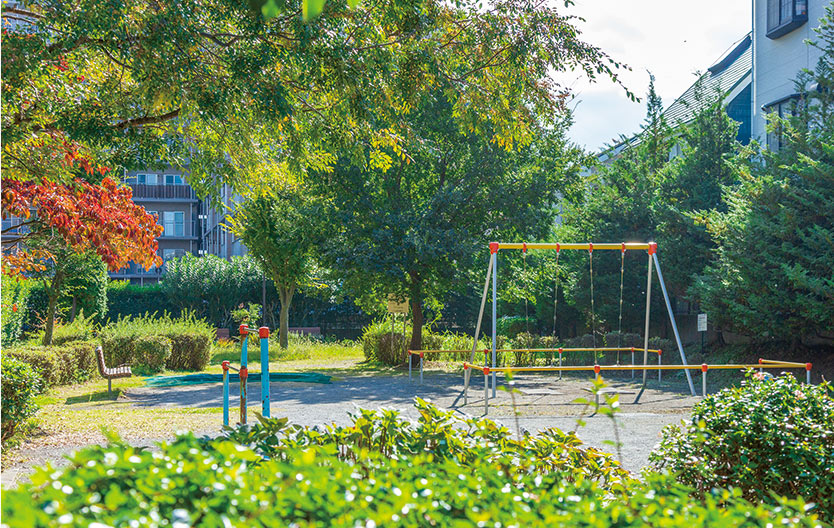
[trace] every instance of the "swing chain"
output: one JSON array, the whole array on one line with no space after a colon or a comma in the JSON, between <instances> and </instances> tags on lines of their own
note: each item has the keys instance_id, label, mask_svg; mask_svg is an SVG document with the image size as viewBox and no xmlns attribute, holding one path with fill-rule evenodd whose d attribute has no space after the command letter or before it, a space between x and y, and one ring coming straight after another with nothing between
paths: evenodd
<instances>
[{"instance_id":1,"label":"swing chain","mask_svg":"<svg viewBox=\"0 0 834 528\"><path fill-rule=\"evenodd\" d=\"M621 256L620 283L619 308L617 342L617 348L621 348L622 322L623 298L624 270L624 258L626 250L625 241L622 244ZM617 364L620 365L620 351L618 350L617 355Z\"/></svg>"}]
</instances>

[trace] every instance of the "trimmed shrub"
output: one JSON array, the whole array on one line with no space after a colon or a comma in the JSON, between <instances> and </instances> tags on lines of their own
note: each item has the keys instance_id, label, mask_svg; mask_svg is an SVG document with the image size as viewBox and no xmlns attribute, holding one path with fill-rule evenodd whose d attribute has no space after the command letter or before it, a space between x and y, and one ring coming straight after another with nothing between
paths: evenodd
<instances>
[{"instance_id":1,"label":"trimmed shrub","mask_svg":"<svg viewBox=\"0 0 834 528\"><path fill-rule=\"evenodd\" d=\"M144 363L143 356L138 355L136 346L140 338L151 336L164 337L170 340L171 350L163 366L173 370L202 370L207 366L211 356L211 345L216 332L207 322L195 318L193 314L187 312L175 319L166 313L161 316L154 314L137 318L125 317L101 329L102 344L107 362L115 364L127 363L134 367L157 373L161 368L157 361L152 364Z\"/></svg>"},{"instance_id":2,"label":"trimmed shrub","mask_svg":"<svg viewBox=\"0 0 834 528\"><path fill-rule=\"evenodd\" d=\"M13 436L18 426L39 410L33 398L42 390L42 382L36 371L29 365L4 353L1 360L2 364L2 418L2 442L6 441Z\"/></svg>"},{"instance_id":3,"label":"trimmed shrub","mask_svg":"<svg viewBox=\"0 0 834 528\"><path fill-rule=\"evenodd\" d=\"M831 384L811 385L801 384L790 374L771 379L751 371L740 387L728 388L707 397L694 407L690 421L681 427L672 425L664 428L662 441L649 457L654 470L669 470L675 473L679 481L693 487L699 497L707 496L714 487L733 487L739 489L746 499L756 502L773 503L772 493L801 498L816 503L816 509L825 520L834 520L834 401Z\"/></svg>"},{"instance_id":4,"label":"trimmed shrub","mask_svg":"<svg viewBox=\"0 0 834 528\"><path fill-rule=\"evenodd\" d=\"M6 354L19 360L31 366L41 378L45 387L83 382L94 376L97 371L95 352L96 343L85 341L73 341L62 345L45 347L38 344L27 344L16 347L7 351Z\"/></svg>"},{"instance_id":5,"label":"trimmed shrub","mask_svg":"<svg viewBox=\"0 0 834 528\"><path fill-rule=\"evenodd\" d=\"M419 425L410 428L397 419L396 411L362 412L351 426L321 432L287 425L285 420L267 420L258 431L256 450L229 439L199 439L188 433L156 450L136 448L123 443L90 447L72 454L64 467L42 469L20 487L2 492L2 517L10 526L45 527L67 522L75 526L129 526L130 519L177 526L387 526L617 526L621 527L662 526L671 528L751 526L811 527L820 524L804 513L803 501L780 501L779 508L752 505L731 492L719 491L702 501L693 501L687 488L663 476L650 476L645 484L631 479L606 455L584 447L574 435L554 430L516 440L504 428L483 419L461 429L454 426L447 413L425 406ZM255 437L244 428L239 435ZM264 445L274 456L263 456Z\"/></svg>"},{"instance_id":6,"label":"trimmed shrub","mask_svg":"<svg viewBox=\"0 0 834 528\"><path fill-rule=\"evenodd\" d=\"M75 341L89 341L94 339L96 333L97 327L93 320L86 318L82 311L73 322L65 324L56 324L53 330L53 345L60 345ZM44 331L38 333L38 340L42 341Z\"/></svg>"},{"instance_id":7,"label":"trimmed shrub","mask_svg":"<svg viewBox=\"0 0 834 528\"><path fill-rule=\"evenodd\" d=\"M114 321L127 317L139 317L147 313L166 312L179 316L180 309L171 304L159 284L146 285L142 286L130 284L128 280L122 281L111 281L107 288L108 303L107 320Z\"/></svg>"},{"instance_id":8,"label":"trimmed shrub","mask_svg":"<svg viewBox=\"0 0 834 528\"><path fill-rule=\"evenodd\" d=\"M133 351L132 357L135 364L142 370L146 370L151 373L163 371L172 353L172 340L164 336L141 336L136 338L132 345Z\"/></svg>"}]
</instances>

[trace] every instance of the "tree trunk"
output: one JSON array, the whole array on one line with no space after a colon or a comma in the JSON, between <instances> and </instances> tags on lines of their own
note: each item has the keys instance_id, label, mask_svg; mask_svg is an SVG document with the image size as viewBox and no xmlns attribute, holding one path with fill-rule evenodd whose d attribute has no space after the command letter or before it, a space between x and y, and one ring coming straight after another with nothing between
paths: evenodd
<instances>
[{"instance_id":1,"label":"tree trunk","mask_svg":"<svg viewBox=\"0 0 834 528\"><path fill-rule=\"evenodd\" d=\"M55 319L57 307L57 301L63 284L64 274L62 270L56 270L49 287L47 316L44 336L42 342L43 346L49 346L52 344Z\"/></svg>"},{"instance_id":2,"label":"tree trunk","mask_svg":"<svg viewBox=\"0 0 834 528\"><path fill-rule=\"evenodd\" d=\"M69 320L70 324L71 323L75 320L77 307L77 297L73 295L71 310Z\"/></svg>"},{"instance_id":3,"label":"tree trunk","mask_svg":"<svg viewBox=\"0 0 834 528\"><path fill-rule=\"evenodd\" d=\"M281 303L279 321L279 344L280 348L284 349L288 348L288 319L289 311L294 292L295 287L292 286L287 288L280 288L279 292Z\"/></svg>"}]
</instances>

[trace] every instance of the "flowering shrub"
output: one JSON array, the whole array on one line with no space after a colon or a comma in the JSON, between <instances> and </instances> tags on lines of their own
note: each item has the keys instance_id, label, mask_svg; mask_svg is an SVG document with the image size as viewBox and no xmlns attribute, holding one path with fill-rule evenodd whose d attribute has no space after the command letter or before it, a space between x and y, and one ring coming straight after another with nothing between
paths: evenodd
<instances>
[{"instance_id":1,"label":"flowering shrub","mask_svg":"<svg viewBox=\"0 0 834 528\"><path fill-rule=\"evenodd\" d=\"M770 378L751 372L739 388L728 388L707 397L694 408L690 421L681 427L671 425L664 429L662 441L649 458L655 470L669 470L677 475L679 481L695 488L698 496L704 496L714 488L735 487L749 500L760 502L773 502L772 493L794 497L800 496L816 505L816 509L824 519L834 520L834 401L831 384L811 385L801 384L791 375Z\"/></svg>"}]
</instances>

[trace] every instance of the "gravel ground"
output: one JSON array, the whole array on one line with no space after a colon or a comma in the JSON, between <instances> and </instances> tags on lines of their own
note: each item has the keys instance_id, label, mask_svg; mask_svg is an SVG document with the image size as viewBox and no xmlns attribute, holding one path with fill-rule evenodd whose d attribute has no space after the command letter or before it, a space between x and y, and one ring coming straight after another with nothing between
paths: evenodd
<instances>
[{"instance_id":1,"label":"gravel ground","mask_svg":"<svg viewBox=\"0 0 834 528\"><path fill-rule=\"evenodd\" d=\"M610 380L608 390L621 394L616 431L610 418L601 414L588 416L593 411L584 404L575 402L579 398L591 398L589 379L571 377L560 381L554 376L525 375L516 377L513 394L500 389L490 401L488 417L502 423L513 431L518 426L532 432L551 427L574 430L584 442L610 452L616 451L611 444L619 433L623 466L632 471L637 471L647 464L649 453L659 439L663 427L686 418L698 398L689 396L685 386L652 382L637 405L632 404L640 386L623 381ZM352 373L334 377L332 384L273 383L271 387L271 416L288 417L292 422L304 425L345 424L349 422L349 415L361 408L373 409L383 407L400 409L404 416L415 419L418 414L411 403L417 395L442 407L452 409L464 415L479 417L484 415L483 376L473 376L468 403L464 405L462 375L427 371L423 385L409 381L407 374ZM222 387L219 383L176 387L141 387L128 389L126 399L136 408L216 408L222 406ZM30 473L32 467L49 462L57 465L65 455L90 443L89 436L84 440L67 435L63 437L34 438L16 453L17 463L3 464L2 487L12 486ZM215 434L220 430L219 415L196 416L193 429L198 434ZM260 410L260 384L249 385L250 411ZM148 445L173 437L173 431L167 436L124 439L135 445ZM238 385L232 384L232 418L236 416ZM585 424L577 429L577 419L581 417ZM499 387L505 384L499 376Z\"/></svg>"}]
</instances>

